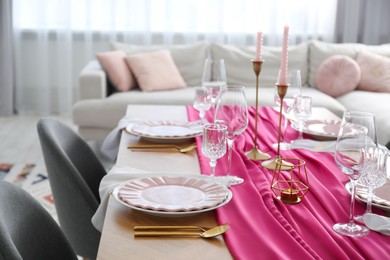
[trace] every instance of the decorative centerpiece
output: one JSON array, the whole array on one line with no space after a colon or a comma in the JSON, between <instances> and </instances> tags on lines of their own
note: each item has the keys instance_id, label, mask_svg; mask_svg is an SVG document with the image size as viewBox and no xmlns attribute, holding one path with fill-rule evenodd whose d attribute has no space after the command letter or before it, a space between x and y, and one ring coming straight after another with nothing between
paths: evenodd
<instances>
[{"instance_id":1,"label":"decorative centerpiece","mask_svg":"<svg viewBox=\"0 0 390 260\"><path fill-rule=\"evenodd\" d=\"M279 124L278 129L278 138L277 153L275 158L270 160L264 161L262 164L262 166L268 169L275 170L276 168L276 160L280 158L280 146L281 128L282 118L283 100L286 95L288 89L287 76L287 66L288 56L287 52L288 46L288 33L289 27L286 25L284 28L283 42L282 55L281 65L279 73L278 83L276 83L277 88L277 92L280 99ZM286 162L281 165L281 169L284 170L291 168L290 164Z\"/></svg>"},{"instance_id":2,"label":"decorative centerpiece","mask_svg":"<svg viewBox=\"0 0 390 260\"><path fill-rule=\"evenodd\" d=\"M258 91L259 77L261 70L263 61L261 56L262 38L262 32L258 32L257 35L256 56L254 60L252 60L253 69L255 73L256 77L256 93L255 122L254 143L254 147L250 151L246 152L246 155L252 160L260 161L265 160L267 160L272 157L268 154L263 152L259 149L257 144L258 130Z\"/></svg>"},{"instance_id":3,"label":"decorative centerpiece","mask_svg":"<svg viewBox=\"0 0 390 260\"><path fill-rule=\"evenodd\" d=\"M276 162L276 166L271 183L271 188L279 200L287 204L295 204L299 203L309 190L309 185L305 162L301 159L295 158L278 158L274 161ZM288 170L283 170L283 166L287 163L290 165ZM288 172L288 176L283 176L283 172Z\"/></svg>"}]
</instances>

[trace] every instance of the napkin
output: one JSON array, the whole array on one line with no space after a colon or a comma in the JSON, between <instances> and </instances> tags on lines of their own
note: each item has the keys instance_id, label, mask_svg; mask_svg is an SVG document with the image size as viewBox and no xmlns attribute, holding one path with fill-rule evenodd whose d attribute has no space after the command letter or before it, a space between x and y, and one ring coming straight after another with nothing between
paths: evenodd
<instances>
[{"instance_id":1,"label":"napkin","mask_svg":"<svg viewBox=\"0 0 390 260\"><path fill-rule=\"evenodd\" d=\"M102 178L99 188L99 193L101 200L100 204L97 210L92 218L92 223L97 230L102 231L104 221L106 213L109 197L115 187L121 182L137 178L146 177L145 171L139 169L121 165L117 165L119 164L113 166L109 173Z\"/></svg>"},{"instance_id":2,"label":"napkin","mask_svg":"<svg viewBox=\"0 0 390 260\"><path fill-rule=\"evenodd\" d=\"M365 213L363 217L364 222L368 228L374 231L379 232L385 235L390 236L390 218L371 213Z\"/></svg>"},{"instance_id":3,"label":"napkin","mask_svg":"<svg viewBox=\"0 0 390 260\"><path fill-rule=\"evenodd\" d=\"M133 118L125 116L119 121L119 122L116 128L111 131L104 140L100 149L103 155L107 157L112 160L115 160L116 157L118 152L119 147L120 137L121 131L130 125L142 121L139 119Z\"/></svg>"},{"instance_id":4,"label":"napkin","mask_svg":"<svg viewBox=\"0 0 390 260\"><path fill-rule=\"evenodd\" d=\"M317 152L334 152L335 150L336 141L318 141L306 139L298 139L300 140L295 140L291 142L291 149L302 149L309 150Z\"/></svg>"}]
</instances>

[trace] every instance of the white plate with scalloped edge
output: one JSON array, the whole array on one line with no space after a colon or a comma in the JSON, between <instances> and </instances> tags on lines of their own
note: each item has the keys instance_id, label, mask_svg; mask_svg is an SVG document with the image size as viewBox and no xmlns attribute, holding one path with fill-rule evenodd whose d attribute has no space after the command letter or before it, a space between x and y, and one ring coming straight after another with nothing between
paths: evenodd
<instances>
[{"instance_id":1,"label":"white plate with scalloped edge","mask_svg":"<svg viewBox=\"0 0 390 260\"><path fill-rule=\"evenodd\" d=\"M127 132L155 142L181 142L193 138L202 134L202 126L199 121L193 122L185 122L161 120L162 121L146 121L135 124L130 125L125 129Z\"/></svg>"},{"instance_id":2,"label":"white plate with scalloped edge","mask_svg":"<svg viewBox=\"0 0 390 260\"><path fill-rule=\"evenodd\" d=\"M176 176L156 176L151 177L136 179L122 183L114 189L113 194L116 200L124 206L144 212L153 215L169 217L185 216L189 216L216 209L228 203L232 197L231 191L221 184L203 178Z\"/></svg>"},{"instance_id":3,"label":"white plate with scalloped edge","mask_svg":"<svg viewBox=\"0 0 390 260\"><path fill-rule=\"evenodd\" d=\"M312 120L307 120L304 124L302 132L308 135L317 140L333 140L337 138L341 123L341 120L326 120L314 119ZM360 133L365 130L363 126L358 125L354 124L347 124L347 134L354 135ZM292 123L292 127L298 131L298 126Z\"/></svg>"},{"instance_id":4,"label":"white plate with scalloped edge","mask_svg":"<svg viewBox=\"0 0 390 260\"><path fill-rule=\"evenodd\" d=\"M390 179L388 178L386 183L382 186L374 190L374 196L373 194L372 204L373 206L388 212L390 212ZM360 185L357 185L356 190L356 198L361 202L366 203L367 197L367 195L366 188ZM351 193L351 186L349 181L345 186L348 192Z\"/></svg>"}]
</instances>

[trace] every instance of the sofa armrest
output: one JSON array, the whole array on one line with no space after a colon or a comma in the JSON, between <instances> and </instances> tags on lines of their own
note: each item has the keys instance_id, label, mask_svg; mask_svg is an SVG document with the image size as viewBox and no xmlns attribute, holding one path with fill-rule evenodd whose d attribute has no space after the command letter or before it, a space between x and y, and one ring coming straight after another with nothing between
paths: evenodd
<instances>
[{"instance_id":1,"label":"sofa armrest","mask_svg":"<svg viewBox=\"0 0 390 260\"><path fill-rule=\"evenodd\" d=\"M104 99L107 95L107 80L105 72L101 67L97 60L92 60L83 68L79 76L79 100L88 99Z\"/></svg>"}]
</instances>

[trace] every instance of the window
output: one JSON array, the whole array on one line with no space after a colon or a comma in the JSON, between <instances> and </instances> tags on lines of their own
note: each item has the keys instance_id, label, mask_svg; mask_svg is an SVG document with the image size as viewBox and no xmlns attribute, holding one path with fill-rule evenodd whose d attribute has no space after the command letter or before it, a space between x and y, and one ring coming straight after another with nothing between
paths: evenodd
<instances>
[{"instance_id":1,"label":"window","mask_svg":"<svg viewBox=\"0 0 390 260\"><path fill-rule=\"evenodd\" d=\"M285 24L289 24L291 28L291 33L299 35L326 35L333 34L336 4L336 0L271 0L164 0L151 0L147 1L129 0L14 0L14 23L16 28L23 30L61 30L82 31L89 30L101 32L119 32L123 33L130 32L155 33L203 33L244 34L254 33L260 30L269 35L280 34Z\"/></svg>"}]
</instances>

